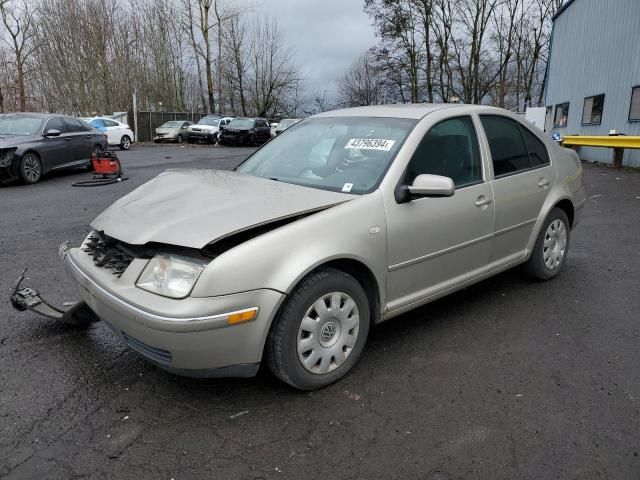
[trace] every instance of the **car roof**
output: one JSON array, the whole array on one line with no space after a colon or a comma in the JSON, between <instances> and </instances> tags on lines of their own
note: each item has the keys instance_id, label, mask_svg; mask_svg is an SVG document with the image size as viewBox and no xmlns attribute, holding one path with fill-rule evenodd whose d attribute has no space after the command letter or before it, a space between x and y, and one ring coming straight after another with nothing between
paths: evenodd
<instances>
[{"instance_id":1,"label":"car roof","mask_svg":"<svg viewBox=\"0 0 640 480\"><path fill-rule=\"evenodd\" d=\"M314 115L312 118L335 117L371 117L394 118L421 119L426 115L435 111L446 109L463 109L468 112L487 107L482 105L456 104L435 104L422 103L418 104L397 104L357 107L341 109L329 111Z\"/></svg>"},{"instance_id":2,"label":"car roof","mask_svg":"<svg viewBox=\"0 0 640 480\"><path fill-rule=\"evenodd\" d=\"M67 117L66 115L56 114L45 113L27 112L7 112L5 113L0 113L0 115L11 116L21 116L35 118L46 119L54 117Z\"/></svg>"}]
</instances>

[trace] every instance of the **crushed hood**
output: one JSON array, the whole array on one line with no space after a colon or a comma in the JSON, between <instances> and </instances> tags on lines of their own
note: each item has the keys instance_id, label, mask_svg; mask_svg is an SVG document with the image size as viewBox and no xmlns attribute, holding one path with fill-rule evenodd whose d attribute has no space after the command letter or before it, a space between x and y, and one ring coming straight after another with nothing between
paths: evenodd
<instances>
[{"instance_id":1,"label":"crushed hood","mask_svg":"<svg viewBox=\"0 0 640 480\"><path fill-rule=\"evenodd\" d=\"M153 242L200 249L215 240L252 227L306 212L322 209L352 199L352 195L299 186L229 171L205 170L168 170L117 201L96 218L91 224L93 228L126 243L137 245Z\"/></svg>"}]
</instances>

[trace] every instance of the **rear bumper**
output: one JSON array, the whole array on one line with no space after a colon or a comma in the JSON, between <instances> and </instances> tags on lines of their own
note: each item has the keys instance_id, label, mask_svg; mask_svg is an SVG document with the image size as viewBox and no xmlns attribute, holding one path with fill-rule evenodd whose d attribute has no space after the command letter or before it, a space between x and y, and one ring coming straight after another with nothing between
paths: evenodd
<instances>
[{"instance_id":1,"label":"rear bumper","mask_svg":"<svg viewBox=\"0 0 640 480\"><path fill-rule=\"evenodd\" d=\"M173 141L176 141L178 136L179 135L169 135L165 134L163 135L156 135L153 139L154 142Z\"/></svg>"},{"instance_id":2,"label":"rear bumper","mask_svg":"<svg viewBox=\"0 0 640 480\"><path fill-rule=\"evenodd\" d=\"M200 132L188 132L187 135L188 140L196 141L200 140L215 141L217 138L217 132L212 133Z\"/></svg>"},{"instance_id":3,"label":"rear bumper","mask_svg":"<svg viewBox=\"0 0 640 480\"><path fill-rule=\"evenodd\" d=\"M235 376L246 377L256 373L262 357L263 348L271 322L284 297L282 293L266 289L219 297L172 300L157 296L159 304L174 303L173 311L179 311L185 315L163 315L159 312L154 312L110 290L93 278L86 257L77 249L72 249L65 257L65 268L77 285L83 301L128 345L153 363L166 370L183 376L206 377ZM227 325L226 314L251 307L259 308L257 318L250 322L231 326ZM141 289L127 287L126 289L134 294ZM208 313L202 316L203 307Z\"/></svg>"},{"instance_id":4,"label":"rear bumper","mask_svg":"<svg viewBox=\"0 0 640 480\"><path fill-rule=\"evenodd\" d=\"M220 141L227 144L236 145L243 145L248 143L250 138L249 134L232 135L226 134L222 134L220 137Z\"/></svg>"}]
</instances>

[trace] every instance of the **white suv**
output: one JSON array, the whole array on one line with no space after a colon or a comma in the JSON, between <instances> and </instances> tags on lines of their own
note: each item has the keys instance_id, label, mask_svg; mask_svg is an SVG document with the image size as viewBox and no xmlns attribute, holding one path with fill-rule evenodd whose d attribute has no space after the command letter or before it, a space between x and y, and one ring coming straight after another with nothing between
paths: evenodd
<instances>
[{"instance_id":1,"label":"white suv","mask_svg":"<svg viewBox=\"0 0 640 480\"><path fill-rule=\"evenodd\" d=\"M230 123L233 118L231 117L223 117L219 115L207 115L199 120L198 123L189 126L187 130L187 142L192 143L202 141L212 144L216 143L218 140L219 129Z\"/></svg>"}]
</instances>

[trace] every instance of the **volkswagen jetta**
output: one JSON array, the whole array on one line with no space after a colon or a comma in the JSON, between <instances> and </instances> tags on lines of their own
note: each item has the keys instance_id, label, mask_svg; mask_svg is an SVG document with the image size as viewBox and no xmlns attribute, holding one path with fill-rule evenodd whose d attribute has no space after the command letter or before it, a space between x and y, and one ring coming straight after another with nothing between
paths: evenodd
<instances>
[{"instance_id":1,"label":"volkswagen jetta","mask_svg":"<svg viewBox=\"0 0 640 480\"><path fill-rule=\"evenodd\" d=\"M193 170L167 171L116 202L96 219L84 244L67 252L64 261L86 304L130 346L159 366L174 373L196 376L253 376L263 362L282 380L299 389L315 389L332 383L352 369L361 355L372 326L522 263L527 274L544 281L557 276L567 259L571 231L585 202L581 165L576 153L553 144L543 133L505 110L481 106L423 104L355 108L323 113L300 122L246 159L235 171Z\"/></svg>"}]
</instances>

